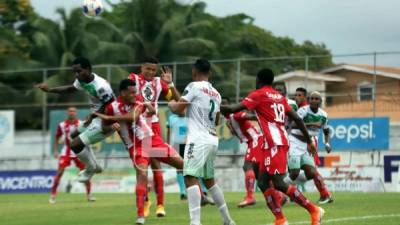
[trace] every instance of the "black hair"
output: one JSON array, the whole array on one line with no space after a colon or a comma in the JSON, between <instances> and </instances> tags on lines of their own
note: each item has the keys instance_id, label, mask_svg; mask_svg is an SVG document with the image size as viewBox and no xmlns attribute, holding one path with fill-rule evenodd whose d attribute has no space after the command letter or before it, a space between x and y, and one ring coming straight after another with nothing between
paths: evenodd
<instances>
[{"instance_id":1,"label":"black hair","mask_svg":"<svg viewBox=\"0 0 400 225\"><path fill-rule=\"evenodd\" d=\"M78 64L84 69L89 69L90 71L92 70L92 66L90 62L87 58L82 57L78 57L73 60L72 65L78 65Z\"/></svg>"},{"instance_id":2,"label":"black hair","mask_svg":"<svg viewBox=\"0 0 400 225\"><path fill-rule=\"evenodd\" d=\"M197 59L193 66L193 68L194 68L200 72L200 73L205 74L209 74L211 69L211 65L207 59L199 58L201 59Z\"/></svg>"},{"instance_id":3,"label":"black hair","mask_svg":"<svg viewBox=\"0 0 400 225\"><path fill-rule=\"evenodd\" d=\"M119 91L121 92L121 91L129 89L127 88L131 86L136 86L136 82L134 80L128 79L125 79L121 80L119 87Z\"/></svg>"},{"instance_id":4,"label":"black hair","mask_svg":"<svg viewBox=\"0 0 400 225\"><path fill-rule=\"evenodd\" d=\"M296 90L296 92L300 92L304 93L305 96L307 96L307 90L306 89L302 87L298 87Z\"/></svg>"},{"instance_id":5,"label":"black hair","mask_svg":"<svg viewBox=\"0 0 400 225\"><path fill-rule=\"evenodd\" d=\"M159 62L159 60L157 58L153 57L148 57L144 59L143 64L149 63L150 64L158 64Z\"/></svg>"},{"instance_id":6,"label":"black hair","mask_svg":"<svg viewBox=\"0 0 400 225\"><path fill-rule=\"evenodd\" d=\"M257 77L260 84L261 83L265 85L272 85L274 78L274 73L271 69L267 68L261 70L257 73Z\"/></svg>"}]
</instances>

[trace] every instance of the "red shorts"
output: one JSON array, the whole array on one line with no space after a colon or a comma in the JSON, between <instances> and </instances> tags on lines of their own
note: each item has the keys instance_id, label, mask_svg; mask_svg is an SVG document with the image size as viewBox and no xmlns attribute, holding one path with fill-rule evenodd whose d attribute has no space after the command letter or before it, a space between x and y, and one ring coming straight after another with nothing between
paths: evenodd
<instances>
[{"instance_id":1,"label":"red shorts","mask_svg":"<svg viewBox=\"0 0 400 225\"><path fill-rule=\"evenodd\" d=\"M260 136L257 141L257 143L251 141L247 143L248 145L247 151L245 155L245 161L250 162L260 162L260 161L262 158L262 154L263 148L262 150L263 144L263 138L264 137Z\"/></svg>"},{"instance_id":2,"label":"red shorts","mask_svg":"<svg viewBox=\"0 0 400 225\"><path fill-rule=\"evenodd\" d=\"M85 166L77 157L61 156L59 160L59 164L58 165L59 169L64 169L70 166L71 164L71 160L74 161L75 165L81 170L82 170L86 167Z\"/></svg>"},{"instance_id":3,"label":"red shorts","mask_svg":"<svg viewBox=\"0 0 400 225\"><path fill-rule=\"evenodd\" d=\"M289 147L290 146L276 146L270 149L264 149L262 153L263 158L261 162L260 163L260 171L262 172L266 172L271 175L281 174L285 174L287 171L287 158Z\"/></svg>"},{"instance_id":4,"label":"red shorts","mask_svg":"<svg viewBox=\"0 0 400 225\"><path fill-rule=\"evenodd\" d=\"M160 161L165 163L172 157L179 157L178 153L169 145L163 142L152 142L152 143L151 147L144 147L147 145L143 145L141 141L140 143L135 143L135 146L130 148L129 151L130 157L134 166L140 164L150 165L150 160L151 158L155 158Z\"/></svg>"}]
</instances>

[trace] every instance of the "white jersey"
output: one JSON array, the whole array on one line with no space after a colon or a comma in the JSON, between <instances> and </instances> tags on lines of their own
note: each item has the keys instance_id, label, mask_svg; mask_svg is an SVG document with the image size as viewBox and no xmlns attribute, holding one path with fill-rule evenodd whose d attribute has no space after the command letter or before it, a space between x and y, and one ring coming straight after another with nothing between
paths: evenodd
<instances>
[{"instance_id":1,"label":"white jersey","mask_svg":"<svg viewBox=\"0 0 400 225\"><path fill-rule=\"evenodd\" d=\"M216 116L218 112L220 112L221 97L218 91L207 81L198 81L191 83L186 87L182 97L185 100L190 103L187 110L188 119L188 137L187 139L188 143L203 144L209 144L218 146L218 138L216 132Z\"/></svg>"},{"instance_id":2,"label":"white jersey","mask_svg":"<svg viewBox=\"0 0 400 225\"><path fill-rule=\"evenodd\" d=\"M108 102L112 99L115 98L113 91L109 83L103 78L94 73L91 73L94 75L94 79L90 83L86 83L80 82L77 78L74 82L73 85L76 89L85 91L89 97L91 102L91 111L94 112L99 110L101 106Z\"/></svg>"},{"instance_id":3,"label":"white jersey","mask_svg":"<svg viewBox=\"0 0 400 225\"><path fill-rule=\"evenodd\" d=\"M303 121L306 125L310 123L315 123L319 126L311 127L307 127L310 136L314 137L318 137L320 130L321 129L325 129L327 128L328 120L328 116L326 112L320 108L319 108L317 112L315 113L311 110L310 105L305 105L307 106L300 107L297 112L299 116ZM293 134L302 135L301 131L298 129L292 129L291 132Z\"/></svg>"}]
</instances>

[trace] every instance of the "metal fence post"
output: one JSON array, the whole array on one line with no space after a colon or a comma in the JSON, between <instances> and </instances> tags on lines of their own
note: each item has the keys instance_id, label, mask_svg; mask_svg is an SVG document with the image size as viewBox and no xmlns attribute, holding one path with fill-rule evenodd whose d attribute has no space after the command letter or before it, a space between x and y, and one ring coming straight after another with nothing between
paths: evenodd
<instances>
[{"instance_id":1,"label":"metal fence post","mask_svg":"<svg viewBox=\"0 0 400 225\"><path fill-rule=\"evenodd\" d=\"M175 61L173 64L173 82L176 86L177 84L177 64Z\"/></svg>"},{"instance_id":2,"label":"metal fence post","mask_svg":"<svg viewBox=\"0 0 400 225\"><path fill-rule=\"evenodd\" d=\"M111 85L111 65L108 65L107 68L107 80Z\"/></svg>"},{"instance_id":3,"label":"metal fence post","mask_svg":"<svg viewBox=\"0 0 400 225\"><path fill-rule=\"evenodd\" d=\"M376 68L377 64L377 53L375 52L374 51L373 56L374 69L373 84L373 116L375 119L376 115L376 95L377 89L376 85L377 79L377 72Z\"/></svg>"},{"instance_id":4,"label":"metal fence post","mask_svg":"<svg viewBox=\"0 0 400 225\"><path fill-rule=\"evenodd\" d=\"M308 75L309 71L309 57L307 54L305 57L305 89L308 89L308 79L309 73Z\"/></svg>"},{"instance_id":5,"label":"metal fence post","mask_svg":"<svg viewBox=\"0 0 400 225\"><path fill-rule=\"evenodd\" d=\"M237 66L236 83L236 103L240 102L239 101L240 95L240 84L241 68L241 62L239 58L237 61Z\"/></svg>"},{"instance_id":6,"label":"metal fence post","mask_svg":"<svg viewBox=\"0 0 400 225\"><path fill-rule=\"evenodd\" d=\"M47 93L45 92L41 92L43 93L42 96L42 158L41 167L44 168L46 155L46 143L47 119ZM42 83L45 83L47 79L48 75L48 73L47 69L44 69L42 73Z\"/></svg>"}]
</instances>

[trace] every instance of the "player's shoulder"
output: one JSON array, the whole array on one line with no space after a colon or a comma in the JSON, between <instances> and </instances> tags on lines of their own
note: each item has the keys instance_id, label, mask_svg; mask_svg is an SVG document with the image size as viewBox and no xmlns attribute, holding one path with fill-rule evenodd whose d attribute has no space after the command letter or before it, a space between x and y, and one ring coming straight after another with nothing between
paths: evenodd
<instances>
[{"instance_id":1,"label":"player's shoulder","mask_svg":"<svg viewBox=\"0 0 400 225\"><path fill-rule=\"evenodd\" d=\"M324 109L320 108L319 109L319 114L325 117L329 116L328 115L328 114Z\"/></svg>"},{"instance_id":2,"label":"player's shoulder","mask_svg":"<svg viewBox=\"0 0 400 225\"><path fill-rule=\"evenodd\" d=\"M299 113L303 112L307 112L310 111L310 106L308 105L304 105L306 106L302 106L298 108L297 112Z\"/></svg>"}]
</instances>

